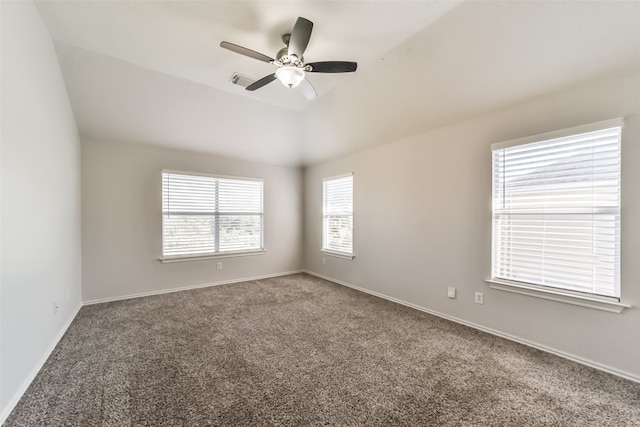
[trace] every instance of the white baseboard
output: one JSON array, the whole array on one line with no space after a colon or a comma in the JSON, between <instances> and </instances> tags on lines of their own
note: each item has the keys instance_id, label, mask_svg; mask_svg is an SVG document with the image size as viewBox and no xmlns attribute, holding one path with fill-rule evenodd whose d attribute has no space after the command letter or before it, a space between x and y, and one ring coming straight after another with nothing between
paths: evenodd
<instances>
[{"instance_id":1,"label":"white baseboard","mask_svg":"<svg viewBox=\"0 0 640 427\"><path fill-rule=\"evenodd\" d=\"M534 342L506 333L471 322L442 313L411 303L373 291L308 270L304 270L305 273L369 294L378 297L448 320L503 338L534 348L547 352L572 361L627 379L635 382L640 383L640 376L602 364Z\"/></svg>"},{"instance_id":2,"label":"white baseboard","mask_svg":"<svg viewBox=\"0 0 640 427\"><path fill-rule=\"evenodd\" d=\"M490 328L448 315L411 303L373 291L345 282L307 270L294 270L294 271L214 282L203 284L186 286L164 290L134 294L118 297L100 299L83 302L63 326L55 339L9 402L0 415L0 426L4 423L61 339L77 315L82 306L113 301L129 299L201 288L250 281L295 274L303 272L338 284L430 314L485 332L565 358L584 365L636 382L640 383L640 377L628 372L623 371L586 359L567 353Z\"/></svg>"},{"instance_id":3,"label":"white baseboard","mask_svg":"<svg viewBox=\"0 0 640 427\"><path fill-rule=\"evenodd\" d=\"M151 296L188 290L210 287L256 280L260 280L270 278L288 275L302 273L304 270L295 270L293 271L283 272L271 274L220 281L201 284L183 286L179 287L161 290L138 293L121 296L96 299L83 302L83 306L115 301Z\"/></svg>"},{"instance_id":4,"label":"white baseboard","mask_svg":"<svg viewBox=\"0 0 640 427\"><path fill-rule=\"evenodd\" d=\"M24 394L55 348L64 335L82 307L81 303L65 323L43 355L30 372L12 398L0 414L0 426L4 423Z\"/></svg>"}]
</instances>

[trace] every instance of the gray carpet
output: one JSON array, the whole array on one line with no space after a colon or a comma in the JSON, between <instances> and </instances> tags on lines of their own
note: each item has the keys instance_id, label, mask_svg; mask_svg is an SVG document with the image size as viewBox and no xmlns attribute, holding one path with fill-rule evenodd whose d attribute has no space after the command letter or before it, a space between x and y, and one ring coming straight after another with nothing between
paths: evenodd
<instances>
[{"instance_id":1,"label":"gray carpet","mask_svg":"<svg viewBox=\"0 0 640 427\"><path fill-rule=\"evenodd\" d=\"M640 385L584 366L310 276L301 274L84 307L4 425L8 426L209 426L288 425L393 426L408 425L461 426L615 426L640 425Z\"/></svg>"}]
</instances>

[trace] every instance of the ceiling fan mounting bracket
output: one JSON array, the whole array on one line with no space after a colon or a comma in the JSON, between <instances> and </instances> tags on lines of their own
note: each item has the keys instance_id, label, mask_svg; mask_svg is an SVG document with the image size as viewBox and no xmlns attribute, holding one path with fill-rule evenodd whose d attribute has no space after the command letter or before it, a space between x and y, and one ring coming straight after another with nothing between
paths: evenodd
<instances>
[{"instance_id":1,"label":"ceiling fan mounting bracket","mask_svg":"<svg viewBox=\"0 0 640 427\"><path fill-rule=\"evenodd\" d=\"M291 34L289 33L285 33L287 34L283 34L281 38L284 44L288 47L290 42Z\"/></svg>"}]
</instances>

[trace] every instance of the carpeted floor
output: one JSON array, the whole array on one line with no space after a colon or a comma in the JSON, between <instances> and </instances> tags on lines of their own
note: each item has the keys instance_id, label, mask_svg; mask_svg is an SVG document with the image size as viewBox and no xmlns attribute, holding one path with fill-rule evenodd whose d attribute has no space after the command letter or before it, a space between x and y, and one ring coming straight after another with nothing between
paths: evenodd
<instances>
[{"instance_id":1,"label":"carpeted floor","mask_svg":"<svg viewBox=\"0 0 640 427\"><path fill-rule=\"evenodd\" d=\"M84 307L4 425L8 426L247 426L252 425L429 426L617 426L640 425L640 385L584 366L310 276L302 274Z\"/></svg>"}]
</instances>

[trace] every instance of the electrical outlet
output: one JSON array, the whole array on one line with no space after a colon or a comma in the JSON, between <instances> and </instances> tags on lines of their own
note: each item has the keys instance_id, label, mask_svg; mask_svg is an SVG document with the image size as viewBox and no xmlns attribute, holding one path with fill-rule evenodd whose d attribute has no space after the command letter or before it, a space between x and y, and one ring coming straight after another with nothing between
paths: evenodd
<instances>
[{"instance_id":1,"label":"electrical outlet","mask_svg":"<svg viewBox=\"0 0 640 427\"><path fill-rule=\"evenodd\" d=\"M223 268L222 262L217 262L217 269L220 270Z\"/></svg>"},{"instance_id":2,"label":"electrical outlet","mask_svg":"<svg viewBox=\"0 0 640 427\"><path fill-rule=\"evenodd\" d=\"M448 298L455 299L456 297L456 288L454 287L448 287L448 294L447 292Z\"/></svg>"},{"instance_id":3,"label":"electrical outlet","mask_svg":"<svg viewBox=\"0 0 640 427\"><path fill-rule=\"evenodd\" d=\"M483 304L483 293L479 292L475 292L475 303L478 304Z\"/></svg>"},{"instance_id":4,"label":"electrical outlet","mask_svg":"<svg viewBox=\"0 0 640 427\"><path fill-rule=\"evenodd\" d=\"M325 265L326 263L326 258L323 257L322 260L322 264Z\"/></svg>"},{"instance_id":5,"label":"electrical outlet","mask_svg":"<svg viewBox=\"0 0 640 427\"><path fill-rule=\"evenodd\" d=\"M59 310L59 307L58 303L54 301L53 306L54 306L54 310L53 311L54 315L58 315L57 314Z\"/></svg>"}]
</instances>

